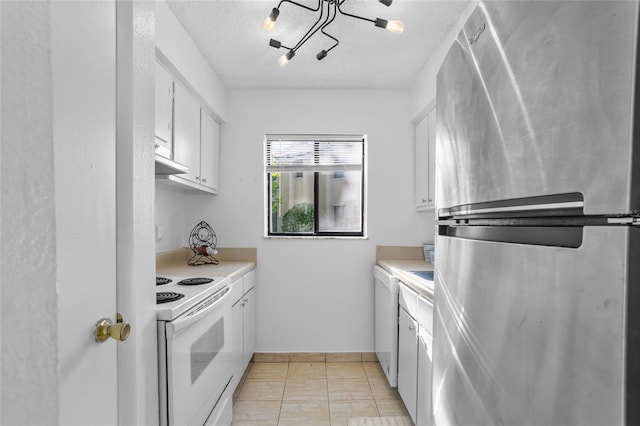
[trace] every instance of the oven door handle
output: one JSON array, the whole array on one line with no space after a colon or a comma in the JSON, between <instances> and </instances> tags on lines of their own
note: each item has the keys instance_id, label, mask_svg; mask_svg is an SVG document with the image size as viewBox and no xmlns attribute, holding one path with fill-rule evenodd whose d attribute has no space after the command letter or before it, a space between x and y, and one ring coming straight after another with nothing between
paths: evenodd
<instances>
[{"instance_id":1,"label":"oven door handle","mask_svg":"<svg viewBox=\"0 0 640 426\"><path fill-rule=\"evenodd\" d=\"M223 305L230 296L229 292L231 288L227 286L204 301L199 305L176 320L167 324L170 328L171 334L175 335L185 328L201 319L212 311Z\"/></svg>"}]
</instances>

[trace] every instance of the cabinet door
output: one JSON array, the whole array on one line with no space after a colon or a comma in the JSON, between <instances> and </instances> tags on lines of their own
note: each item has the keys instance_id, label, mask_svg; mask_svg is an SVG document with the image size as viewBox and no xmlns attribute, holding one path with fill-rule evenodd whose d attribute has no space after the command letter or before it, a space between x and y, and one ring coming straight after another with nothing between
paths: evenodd
<instances>
[{"instance_id":1,"label":"cabinet door","mask_svg":"<svg viewBox=\"0 0 640 426\"><path fill-rule=\"evenodd\" d=\"M415 125L414 172L415 205L417 210L429 210L435 208L435 140L436 110L433 106L424 118Z\"/></svg>"},{"instance_id":2,"label":"cabinet door","mask_svg":"<svg viewBox=\"0 0 640 426\"><path fill-rule=\"evenodd\" d=\"M255 288L253 288L244 295L244 336L243 365L245 369L248 365L255 351L255 344L256 334L255 330L256 324L256 311Z\"/></svg>"},{"instance_id":3,"label":"cabinet door","mask_svg":"<svg viewBox=\"0 0 640 426\"><path fill-rule=\"evenodd\" d=\"M427 114L428 126L428 160L427 165L428 187L427 198L429 207L435 208L435 180L436 158L436 109L435 107Z\"/></svg>"},{"instance_id":4,"label":"cabinet door","mask_svg":"<svg viewBox=\"0 0 640 426\"><path fill-rule=\"evenodd\" d=\"M432 337L424 328L420 327L418 343L418 368L417 375L418 379L417 388L417 410L416 426L431 426L433 423L431 410L431 406L432 354Z\"/></svg>"},{"instance_id":5,"label":"cabinet door","mask_svg":"<svg viewBox=\"0 0 640 426\"><path fill-rule=\"evenodd\" d=\"M405 310L401 307L399 317L398 356L398 391L410 416L415 424L416 418L417 386L417 324L415 320L409 316Z\"/></svg>"},{"instance_id":6,"label":"cabinet door","mask_svg":"<svg viewBox=\"0 0 640 426\"><path fill-rule=\"evenodd\" d=\"M428 118L426 115L421 121L417 123L415 127L414 166L414 181L415 201L416 209L420 210L428 206L428 179L427 175L428 155Z\"/></svg>"},{"instance_id":7,"label":"cabinet door","mask_svg":"<svg viewBox=\"0 0 640 426\"><path fill-rule=\"evenodd\" d=\"M175 94L174 99L174 157L175 161L189 167L189 172L185 174L181 174L180 177L199 184L200 172L200 106L186 90L181 85L176 83L174 87Z\"/></svg>"},{"instance_id":8,"label":"cabinet door","mask_svg":"<svg viewBox=\"0 0 640 426\"><path fill-rule=\"evenodd\" d=\"M201 155L200 162L201 178L200 183L217 192L219 188L219 152L220 126L210 115L201 109Z\"/></svg>"},{"instance_id":9,"label":"cabinet door","mask_svg":"<svg viewBox=\"0 0 640 426\"><path fill-rule=\"evenodd\" d=\"M172 138L173 106L173 89L174 84L172 76L160 64L156 62L155 73L155 126L156 148L157 153L167 158L171 158L172 152Z\"/></svg>"},{"instance_id":10,"label":"cabinet door","mask_svg":"<svg viewBox=\"0 0 640 426\"><path fill-rule=\"evenodd\" d=\"M232 366L233 372L232 387L234 390L239 383L244 372L243 357L243 347L244 335L243 331L244 327L243 322L243 318L244 304L243 299L239 299L232 307L232 337L233 341L232 348ZM236 285L242 285L241 281Z\"/></svg>"}]
</instances>

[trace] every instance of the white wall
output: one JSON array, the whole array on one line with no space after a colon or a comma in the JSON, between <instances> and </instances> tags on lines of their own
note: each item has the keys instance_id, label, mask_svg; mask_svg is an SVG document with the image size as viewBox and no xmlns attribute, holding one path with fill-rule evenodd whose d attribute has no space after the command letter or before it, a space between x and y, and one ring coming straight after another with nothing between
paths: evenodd
<instances>
[{"instance_id":1,"label":"white wall","mask_svg":"<svg viewBox=\"0 0 640 426\"><path fill-rule=\"evenodd\" d=\"M2 13L0 28L2 65L1 86L1 120L2 124L0 173L2 182L0 219L1 251L1 335L2 343L1 360L0 405L2 409L1 424L53 424L58 422L59 379L58 374L58 334L56 250L55 189L53 123L53 92L52 88L50 2L0 2Z\"/></svg>"},{"instance_id":2,"label":"white wall","mask_svg":"<svg viewBox=\"0 0 640 426\"><path fill-rule=\"evenodd\" d=\"M164 237L160 240L156 239L156 252L160 252L182 247L187 245L187 235L185 229L185 196L183 190L160 183L156 183L155 192L155 224L160 227Z\"/></svg>"},{"instance_id":3,"label":"white wall","mask_svg":"<svg viewBox=\"0 0 640 426\"><path fill-rule=\"evenodd\" d=\"M189 230L202 219L215 229L220 247L258 247L258 309L257 351L373 351L373 296L372 273L376 245L417 245L433 237L433 228L424 214L415 213L413 186L413 127L410 122L409 93L405 91L285 90L238 90L228 92L228 122L222 127L220 193L216 196L186 194L184 241ZM368 240L342 240L264 239L264 211L263 138L266 133L360 133L368 136Z\"/></svg>"}]
</instances>

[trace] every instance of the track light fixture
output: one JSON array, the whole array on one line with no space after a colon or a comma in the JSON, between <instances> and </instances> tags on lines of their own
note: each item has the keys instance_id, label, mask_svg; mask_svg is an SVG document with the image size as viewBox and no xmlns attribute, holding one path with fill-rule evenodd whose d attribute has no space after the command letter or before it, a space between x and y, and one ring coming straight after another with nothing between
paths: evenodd
<instances>
[{"instance_id":1,"label":"track light fixture","mask_svg":"<svg viewBox=\"0 0 640 426\"><path fill-rule=\"evenodd\" d=\"M376 27L383 28L393 33L401 33L404 29L404 23L401 21L380 19L382 18L370 19L342 11L341 6L349 0L319 0L315 8L307 6L292 0L281 0L276 8L273 8L271 12L264 22L264 26L267 31L271 31L274 27L280 13L280 7L285 3L289 3L312 12L319 12L319 16L317 20L306 33L297 43L294 47L287 47L283 45L277 40L271 39L269 45L275 48L284 48L290 51L279 58L279 63L283 68L294 57L298 49L315 34L319 31L327 37L333 40L333 44L329 49L324 49L317 53L316 58L320 60L324 59L332 49L333 49L339 44L339 40L325 31L325 30L335 19L338 14L366 21L373 23ZM392 0L377 0L387 7L391 5Z\"/></svg>"}]
</instances>

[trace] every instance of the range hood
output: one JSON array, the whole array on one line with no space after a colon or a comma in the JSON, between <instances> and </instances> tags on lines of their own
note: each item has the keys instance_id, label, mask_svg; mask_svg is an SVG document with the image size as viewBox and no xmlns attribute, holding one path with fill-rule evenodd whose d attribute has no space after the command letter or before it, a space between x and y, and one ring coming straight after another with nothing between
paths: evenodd
<instances>
[{"instance_id":1,"label":"range hood","mask_svg":"<svg viewBox=\"0 0 640 426\"><path fill-rule=\"evenodd\" d=\"M186 173L189 171L188 167L174 161L161 156L156 154L155 157L155 175L166 175L181 174Z\"/></svg>"}]
</instances>

